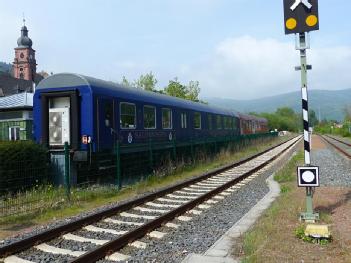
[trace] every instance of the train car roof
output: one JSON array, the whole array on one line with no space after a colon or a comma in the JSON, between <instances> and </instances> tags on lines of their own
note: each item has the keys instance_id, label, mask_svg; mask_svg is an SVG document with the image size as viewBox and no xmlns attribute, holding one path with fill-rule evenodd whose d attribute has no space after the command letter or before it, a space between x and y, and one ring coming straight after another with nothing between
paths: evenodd
<instances>
[{"instance_id":1,"label":"train car roof","mask_svg":"<svg viewBox=\"0 0 351 263\"><path fill-rule=\"evenodd\" d=\"M137 95L139 100L141 100L150 103L173 106L188 109L224 115L230 115L238 117L238 113L236 112L205 104L191 101L167 95L144 90L136 88L126 87L110 81L106 81L78 74L68 73L58 73L50 76L41 81L36 88L37 90L46 89L68 88L72 87L87 86L93 91L101 93L102 89L107 95L114 95L113 92L118 92L125 99L130 99L135 100Z\"/></svg>"},{"instance_id":2,"label":"train car roof","mask_svg":"<svg viewBox=\"0 0 351 263\"><path fill-rule=\"evenodd\" d=\"M238 114L241 119L248 120L252 120L264 122L268 122L267 121L265 118L259 117L252 115L245 114L241 113L238 113Z\"/></svg>"}]
</instances>

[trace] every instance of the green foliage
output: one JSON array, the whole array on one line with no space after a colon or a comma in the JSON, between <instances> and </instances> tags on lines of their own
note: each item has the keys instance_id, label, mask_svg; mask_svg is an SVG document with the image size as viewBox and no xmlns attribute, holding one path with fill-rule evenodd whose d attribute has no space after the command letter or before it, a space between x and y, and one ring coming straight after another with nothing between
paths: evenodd
<instances>
[{"instance_id":1,"label":"green foliage","mask_svg":"<svg viewBox=\"0 0 351 263\"><path fill-rule=\"evenodd\" d=\"M344 121L341 126L341 124L334 120L329 120L331 121L324 120L319 123L315 128L315 131L322 134L333 134L345 137L351 137L351 106L346 106L344 109L345 117Z\"/></svg>"},{"instance_id":2,"label":"green foliage","mask_svg":"<svg viewBox=\"0 0 351 263\"><path fill-rule=\"evenodd\" d=\"M187 99L191 100L192 101L199 101L199 97L198 99L200 92L199 81L190 81L187 87Z\"/></svg>"},{"instance_id":3,"label":"green foliage","mask_svg":"<svg viewBox=\"0 0 351 263\"><path fill-rule=\"evenodd\" d=\"M164 88L165 93L168 95L176 97L185 99L187 96L187 91L186 86L180 83L176 77L174 80L170 80L168 86Z\"/></svg>"},{"instance_id":4,"label":"green foliage","mask_svg":"<svg viewBox=\"0 0 351 263\"><path fill-rule=\"evenodd\" d=\"M9 141L11 142L0 142L0 194L26 188L29 186L35 185L47 179L48 172L47 169L47 155L46 150L41 146L30 141L19 141L15 142Z\"/></svg>"},{"instance_id":5,"label":"green foliage","mask_svg":"<svg viewBox=\"0 0 351 263\"><path fill-rule=\"evenodd\" d=\"M174 80L170 80L168 85L164 89L164 93L168 94L168 95L193 101L197 102L206 103L206 102L201 101L199 98L200 91L199 82L197 81L190 81L188 85L181 84L178 79L177 76Z\"/></svg>"},{"instance_id":6,"label":"green foliage","mask_svg":"<svg viewBox=\"0 0 351 263\"><path fill-rule=\"evenodd\" d=\"M200 102L206 104L206 102L200 100L199 95L201 90L199 86L199 81L190 81L187 86L181 83L176 76L174 80L170 80L168 85L163 89L157 89L156 84L159 83L151 71L145 75L141 75L138 79L132 82L128 81L124 75L121 84L126 87L134 87L163 94L197 102Z\"/></svg>"},{"instance_id":7,"label":"green foliage","mask_svg":"<svg viewBox=\"0 0 351 263\"><path fill-rule=\"evenodd\" d=\"M351 137L351 122L345 122L341 127L334 121L322 121L319 125L315 127L315 132L322 134L331 134L338 135L344 137Z\"/></svg>"},{"instance_id":8,"label":"green foliage","mask_svg":"<svg viewBox=\"0 0 351 263\"><path fill-rule=\"evenodd\" d=\"M304 239L305 237L305 226L303 225L299 225L295 230L295 236L300 239Z\"/></svg>"},{"instance_id":9,"label":"green foliage","mask_svg":"<svg viewBox=\"0 0 351 263\"><path fill-rule=\"evenodd\" d=\"M278 108L275 113L267 113L255 114L259 116L266 118L268 121L268 126L270 130L274 130L276 129L280 131L283 131L298 132L301 130L302 126L302 122L300 114L295 113L293 109L286 107L282 107L284 108Z\"/></svg>"},{"instance_id":10,"label":"green foliage","mask_svg":"<svg viewBox=\"0 0 351 263\"><path fill-rule=\"evenodd\" d=\"M285 185L281 186L281 193L287 193L292 189L288 186Z\"/></svg>"},{"instance_id":11,"label":"green foliage","mask_svg":"<svg viewBox=\"0 0 351 263\"><path fill-rule=\"evenodd\" d=\"M314 110L309 110L309 123L310 127L314 127L318 125L319 124L319 120L317 119L316 114Z\"/></svg>"},{"instance_id":12,"label":"green foliage","mask_svg":"<svg viewBox=\"0 0 351 263\"><path fill-rule=\"evenodd\" d=\"M274 137L270 134L267 136L253 137L254 139L248 140L242 144L234 141L234 145L238 148L233 147L224 148L227 144L223 144L224 151L212 152L211 156L204 151L202 156L195 156L197 159L193 162L186 163L184 159L179 160L175 163L171 162L164 164L164 168L155 171L151 176L147 177L143 180L119 189L112 185L105 186L101 185L94 185L89 187L79 188L71 188L71 199L69 203L67 201L64 187L53 187L47 184L39 186L18 194L6 199L5 203L5 210L1 211L1 207L4 203L0 204L0 224L28 222L30 220L50 220L54 217L70 216L79 212L85 211L89 211L93 208L109 203L132 198L141 193L150 192L174 183L185 180L236 161L245 158L285 140L283 137ZM40 208L40 213L37 212L37 208ZM11 207L10 212L6 207ZM16 214L12 211L17 209Z\"/></svg>"},{"instance_id":13,"label":"green foliage","mask_svg":"<svg viewBox=\"0 0 351 263\"><path fill-rule=\"evenodd\" d=\"M344 110L345 114L345 122L349 122L350 124L351 120L351 105L347 106L346 106Z\"/></svg>"},{"instance_id":14,"label":"green foliage","mask_svg":"<svg viewBox=\"0 0 351 263\"><path fill-rule=\"evenodd\" d=\"M314 126L314 131L321 134L327 134L332 132L332 128L331 128L333 125L334 124L329 121L323 120L323 121L319 123L320 124L315 127Z\"/></svg>"},{"instance_id":15,"label":"green foliage","mask_svg":"<svg viewBox=\"0 0 351 263\"><path fill-rule=\"evenodd\" d=\"M282 169L277 172L274 177L274 180L278 182L278 183L282 183L291 182L296 180L296 168L301 161L303 160L304 156L302 151L299 151L296 155L292 157L292 158L286 166ZM283 189L283 185L281 191L286 190L286 192L290 189Z\"/></svg>"},{"instance_id":16,"label":"green foliage","mask_svg":"<svg viewBox=\"0 0 351 263\"><path fill-rule=\"evenodd\" d=\"M145 75L141 75L138 80L135 81L134 84L135 87L143 89L149 91L157 91L156 89L156 85L158 81L157 80L153 74L154 73L150 72Z\"/></svg>"},{"instance_id":17,"label":"green foliage","mask_svg":"<svg viewBox=\"0 0 351 263\"><path fill-rule=\"evenodd\" d=\"M122 85L126 87L133 87L133 84L127 80L128 79L124 76L123 76L121 84Z\"/></svg>"}]
</instances>

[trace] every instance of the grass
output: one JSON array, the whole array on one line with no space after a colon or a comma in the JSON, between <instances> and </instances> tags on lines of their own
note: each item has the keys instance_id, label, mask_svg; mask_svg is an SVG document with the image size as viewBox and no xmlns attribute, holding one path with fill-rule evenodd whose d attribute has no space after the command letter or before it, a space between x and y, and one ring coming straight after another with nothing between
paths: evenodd
<instances>
[{"instance_id":1,"label":"grass","mask_svg":"<svg viewBox=\"0 0 351 263\"><path fill-rule=\"evenodd\" d=\"M45 187L36 190L35 195L45 201L46 206L34 212L29 211L24 214L7 216L0 217L0 238L12 234L12 231L6 231L1 236L1 230L17 228L22 225L34 225L46 223L50 221L76 215L82 212L88 211L97 207L111 203L114 203L137 196L143 193L167 186L203 173L249 156L265 149L286 139L287 138L278 138L261 143L257 143L235 152L231 152L228 150L221 151L218 155L213 158L203 158L190 165L182 164L175 169L165 174L164 170L149 177L145 180L126 187L120 190L110 186L106 187L94 187L83 189L71 189L71 202L67 202L63 188L51 188Z\"/></svg>"}]
</instances>

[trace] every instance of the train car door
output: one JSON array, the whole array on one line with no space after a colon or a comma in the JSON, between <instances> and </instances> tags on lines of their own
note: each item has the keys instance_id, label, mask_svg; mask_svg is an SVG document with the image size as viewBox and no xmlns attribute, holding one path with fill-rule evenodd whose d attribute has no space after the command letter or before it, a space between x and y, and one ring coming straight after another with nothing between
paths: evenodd
<instances>
[{"instance_id":1,"label":"train car door","mask_svg":"<svg viewBox=\"0 0 351 263\"><path fill-rule=\"evenodd\" d=\"M112 99L102 98L97 98L97 142L98 150L112 150L114 143L114 138L116 138L116 132L114 117L114 102Z\"/></svg>"},{"instance_id":2,"label":"train car door","mask_svg":"<svg viewBox=\"0 0 351 263\"><path fill-rule=\"evenodd\" d=\"M178 140L187 140L185 139L189 137L189 117L189 112L187 111L181 110L177 110L178 116L177 125L174 127L179 127L177 130L177 135L176 135Z\"/></svg>"},{"instance_id":3,"label":"train car door","mask_svg":"<svg viewBox=\"0 0 351 263\"><path fill-rule=\"evenodd\" d=\"M70 144L71 140L70 121L70 97L56 97L49 100L49 128L48 126L49 131L49 135L48 137L49 141L49 145L54 147L57 146L63 146L66 141Z\"/></svg>"}]
</instances>

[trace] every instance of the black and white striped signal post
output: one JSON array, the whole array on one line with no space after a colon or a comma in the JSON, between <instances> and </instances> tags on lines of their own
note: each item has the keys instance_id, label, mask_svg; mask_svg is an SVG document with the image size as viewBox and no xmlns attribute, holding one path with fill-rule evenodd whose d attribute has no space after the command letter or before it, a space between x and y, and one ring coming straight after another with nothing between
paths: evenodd
<instances>
[{"instance_id":1,"label":"black and white striped signal post","mask_svg":"<svg viewBox=\"0 0 351 263\"><path fill-rule=\"evenodd\" d=\"M296 68L297 70L301 70L301 78L302 106L303 119L304 139L304 152L305 166L311 166L311 160L310 153L311 149L310 134L309 124L308 103L307 80L307 70L313 68L309 65L307 65L306 50L309 46L306 40L306 33L299 33L299 39L297 49L301 50L300 51L301 66ZM314 222L319 219L319 214L313 212L313 201L314 187L309 185L308 186L308 181L306 185L299 183L300 187L306 186L306 212L300 214L300 220ZM298 176L299 178L303 177L303 173L299 173L300 170L298 169ZM313 176L318 177L318 171ZM319 178L314 179L319 182ZM314 178L311 177L312 181Z\"/></svg>"},{"instance_id":2,"label":"black and white striped signal post","mask_svg":"<svg viewBox=\"0 0 351 263\"><path fill-rule=\"evenodd\" d=\"M300 67L296 67L296 70L301 70L301 79L302 103L303 122L304 136L304 150L305 162L306 166L311 164L310 151L310 142L309 125L308 104L307 81L307 70L312 68L311 67L310 65L307 65L306 50L308 48L306 40L306 36L305 33L300 33L299 36L299 46L296 48L300 50L300 55L301 65Z\"/></svg>"},{"instance_id":3,"label":"black and white striped signal post","mask_svg":"<svg viewBox=\"0 0 351 263\"><path fill-rule=\"evenodd\" d=\"M318 167L311 167L310 146L311 146L310 139L308 107L307 76L307 70L311 70L313 66L307 65L306 50L309 49L308 32L319 29L318 8L318 0L283 0L284 6L284 14L285 34L296 34L296 49L300 51L300 65L294 69L301 71L302 110L303 114L304 142L304 147L305 167L298 167L298 183L300 187L306 187L306 212L302 213L299 220L310 221L315 221L319 218L318 214L313 212L313 199L314 187L319 186L319 182Z\"/></svg>"}]
</instances>

